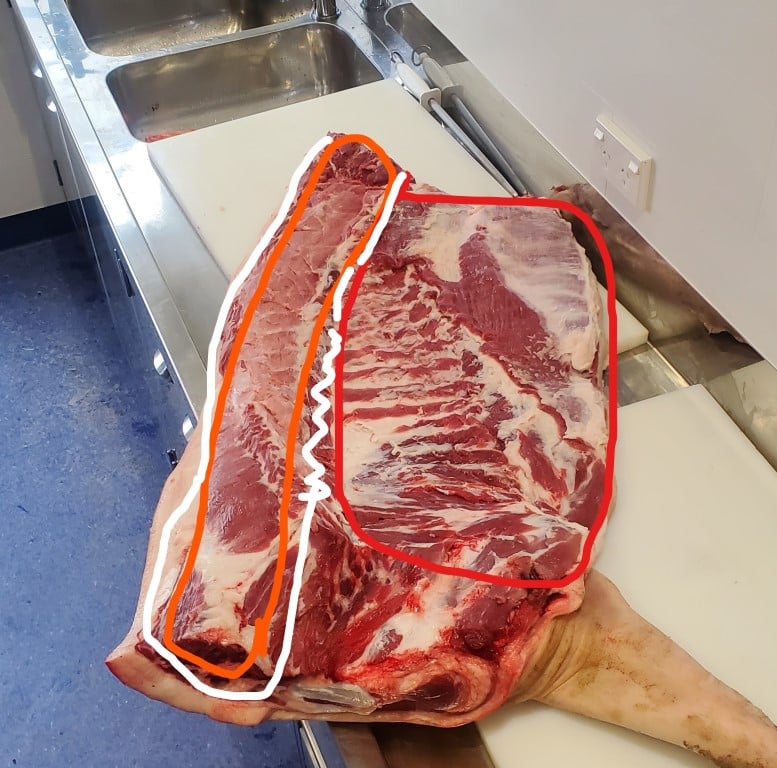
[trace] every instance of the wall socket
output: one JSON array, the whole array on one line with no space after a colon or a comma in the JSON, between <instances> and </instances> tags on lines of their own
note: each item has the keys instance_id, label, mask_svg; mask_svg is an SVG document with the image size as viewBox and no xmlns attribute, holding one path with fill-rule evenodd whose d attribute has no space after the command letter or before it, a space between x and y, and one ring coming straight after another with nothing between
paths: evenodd
<instances>
[{"instance_id":1,"label":"wall socket","mask_svg":"<svg viewBox=\"0 0 777 768\"><path fill-rule=\"evenodd\" d=\"M648 208L653 169L653 160L644 149L609 118L601 114L597 119L593 134L595 142L595 167L600 171L605 197L614 192L627 200L636 208L643 210Z\"/></svg>"}]
</instances>

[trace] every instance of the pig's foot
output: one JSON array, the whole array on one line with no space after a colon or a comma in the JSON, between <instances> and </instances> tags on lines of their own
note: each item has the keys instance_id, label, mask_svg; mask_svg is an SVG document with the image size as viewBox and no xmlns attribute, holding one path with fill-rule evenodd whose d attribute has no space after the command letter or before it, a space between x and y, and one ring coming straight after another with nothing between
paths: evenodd
<instances>
[{"instance_id":1,"label":"pig's foot","mask_svg":"<svg viewBox=\"0 0 777 768\"><path fill-rule=\"evenodd\" d=\"M534 655L515 693L515 698L522 700L534 699L556 707L622 726L686 748L706 757L722 768L777 768L777 727L755 706L711 675L666 636L633 611L613 584L595 570L588 576L583 604L577 612L554 620L547 637Z\"/></svg>"}]
</instances>

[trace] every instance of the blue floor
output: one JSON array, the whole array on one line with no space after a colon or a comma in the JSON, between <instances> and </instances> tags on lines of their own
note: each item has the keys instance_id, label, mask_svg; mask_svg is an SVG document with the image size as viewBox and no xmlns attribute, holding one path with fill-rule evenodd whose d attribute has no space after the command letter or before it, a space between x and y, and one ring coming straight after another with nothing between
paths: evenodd
<instances>
[{"instance_id":1,"label":"blue floor","mask_svg":"<svg viewBox=\"0 0 777 768\"><path fill-rule=\"evenodd\" d=\"M72 234L0 252L0 542L0 765L26 768L164 766L295 768L302 765L294 724L273 723L254 728L231 727L154 702L120 684L106 669L102 660L126 633L135 609L151 517L168 468L139 384L129 374L92 266Z\"/></svg>"}]
</instances>

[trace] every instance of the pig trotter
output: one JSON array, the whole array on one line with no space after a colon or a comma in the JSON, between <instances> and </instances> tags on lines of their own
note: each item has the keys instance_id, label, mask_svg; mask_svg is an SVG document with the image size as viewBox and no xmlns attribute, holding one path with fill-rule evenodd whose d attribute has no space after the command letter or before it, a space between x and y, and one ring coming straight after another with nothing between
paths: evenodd
<instances>
[{"instance_id":1,"label":"pig trotter","mask_svg":"<svg viewBox=\"0 0 777 768\"><path fill-rule=\"evenodd\" d=\"M633 611L613 584L598 572L592 571L587 578L585 599L577 612L555 619L550 631L536 651L513 694L516 700L537 700L552 706L621 726L684 747L705 757L722 768L777 768L777 727L755 706L711 675L670 639Z\"/></svg>"}]
</instances>

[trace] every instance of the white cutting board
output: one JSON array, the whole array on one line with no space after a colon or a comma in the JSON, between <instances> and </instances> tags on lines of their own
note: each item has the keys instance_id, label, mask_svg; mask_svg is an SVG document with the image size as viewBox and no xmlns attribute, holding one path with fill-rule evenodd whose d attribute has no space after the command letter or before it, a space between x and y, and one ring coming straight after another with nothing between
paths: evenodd
<instances>
[{"instance_id":1,"label":"white cutting board","mask_svg":"<svg viewBox=\"0 0 777 768\"><path fill-rule=\"evenodd\" d=\"M617 350L618 354L625 352L640 346L648 341L648 329L638 321L634 315L616 300L617 342ZM604 336L604 348L606 349L609 342L607 306L607 290L600 284L598 285L601 302L601 312L600 321Z\"/></svg>"},{"instance_id":2,"label":"white cutting board","mask_svg":"<svg viewBox=\"0 0 777 768\"><path fill-rule=\"evenodd\" d=\"M291 176L310 147L329 132L364 133L381 145L394 160L420 180L452 194L507 196L505 190L455 142L423 108L393 80L383 80L167 139L149 145L150 158L226 275L231 276L257 243L285 194Z\"/></svg>"},{"instance_id":3,"label":"white cutting board","mask_svg":"<svg viewBox=\"0 0 777 768\"><path fill-rule=\"evenodd\" d=\"M330 131L366 134L379 143L401 166L409 170L420 182L431 184L450 194L507 196L505 190L393 80L384 80L149 144L149 154L154 165L226 276L232 276L262 235L282 199L291 176L309 148ZM647 338L647 331L618 303L618 352L641 345Z\"/></svg>"},{"instance_id":4,"label":"white cutting board","mask_svg":"<svg viewBox=\"0 0 777 768\"><path fill-rule=\"evenodd\" d=\"M620 408L616 466L617 500L597 567L615 582L635 609L669 635L714 674L752 700L774 720L777 716L777 474L701 385L695 386ZM508 706L477 725L497 768L536 768L624 766L631 768L709 768L710 763L683 750L622 729L535 704Z\"/></svg>"}]
</instances>

